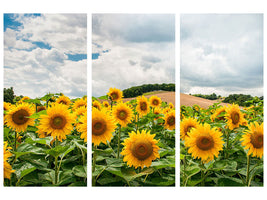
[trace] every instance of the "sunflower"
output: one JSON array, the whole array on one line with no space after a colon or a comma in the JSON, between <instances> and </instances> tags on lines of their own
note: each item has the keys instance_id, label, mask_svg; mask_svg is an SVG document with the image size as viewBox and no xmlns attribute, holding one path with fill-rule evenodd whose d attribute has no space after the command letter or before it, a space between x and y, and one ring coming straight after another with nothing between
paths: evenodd
<instances>
[{"instance_id":1,"label":"sunflower","mask_svg":"<svg viewBox=\"0 0 267 200\"><path fill-rule=\"evenodd\" d=\"M47 109L46 108L45 106L44 106L37 106L37 112L39 112Z\"/></svg>"},{"instance_id":2,"label":"sunflower","mask_svg":"<svg viewBox=\"0 0 267 200\"><path fill-rule=\"evenodd\" d=\"M211 128L209 124L205 123L204 125L200 125L193 129L188 133L189 137L186 137L185 142L185 146L189 147L188 153L192 153L193 158L201 158L201 160L205 163L207 163L212 160L219 155L219 151L223 149L223 143L224 143L221 137L223 133L219 132L216 128Z\"/></svg>"},{"instance_id":3,"label":"sunflower","mask_svg":"<svg viewBox=\"0 0 267 200\"><path fill-rule=\"evenodd\" d=\"M252 154L252 156L262 158L263 154L263 122L260 126L256 121L255 124L251 123L248 127L250 129L245 132L245 135L242 136L241 141L244 141L241 143L244 147L244 149L249 149L248 154L248 155Z\"/></svg>"},{"instance_id":4,"label":"sunflower","mask_svg":"<svg viewBox=\"0 0 267 200\"><path fill-rule=\"evenodd\" d=\"M71 100L69 99L70 98L64 95L61 96L59 96L59 97L56 101L56 103L62 104L69 105L71 104Z\"/></svg>"},{"instance_id":5,"label":"sunflower","mask_svg":"<svg viewBox=\"0 0 267 200\"><path fill-rule=\"evenodd\" d=\"M6 111L7 111L12 108L12 104L11 103L3 102L3 110Z\"/></svg>"},{"instance_id":6,"label":"sunflower","mask_svg":"<svg viewBox=\"0 0 267 200\"><path fill-rule=\"evenodd\" d=\"M92 106L98 109L99 110L101 110L101 103L95 100L94 102L93 100Z\"/></svg>"},{"instance_id":7,"label":"sunflower","mask_svg":"<svg viewBox=\"0 0 267 200\"><path fill-rule=\"evenodd\" d=\"M4 154L3 164L4 168L4 178L10 179L11 178L11 174L15 172L15 170L12 170L12 167L8 162L9 157L13 156L11 155L13 154L9 151L11 148L12 147L8 147L7 148L8 144L7 142L4 142L4 146L3 150Z\"/></svg>"},{"instance_id":8,"label":"sunflower","mask_svg":"<svg viewBox=\"0 0 267 200\"><path fill-rule=\"evenodd\" d=\"M225 116L227 120L227 124L230 130L234 130L233 129L238 127L245 121L244 116L243 112L242 114L241 112L238 105L234 104L233 105L226 108L226 114Z\"/></svg>"},{"instance_id":9,"label":"sunflower","mask_svg":"<svg viewBox=\"0 0 267 200\"><path fill-rule=\"evenodd\" d=\"M211 116L211 120L214 121L217 117L218 116L222 114L225 112L226 112L226 108L228 107L224 106L222 107L221 107L217 109L216 110L214 114L212 115ZM218 117L218 120L225 120L225 117L223 116Z\"/></svg>"},{"instance_id":10,"label":"sunflower","mask_svg":"<svg viewBox=\"0 0 267 200\"><path fill-rule=\"evenodd\" d=\"M158 141L154 139L155 134L151 135L149 131L147 132L143 130L142 129L141 134L138 130L136 134L133 130L129 135L129 138L125 139L123 143L124 147L120 155L124 155L123 161L128 163L126 164L130 166L134 166L135 168L139 167L144 168L144 166L148 167L151 165L152 161L158 158L160 158L158 151L160 149L157 145Z\"/></svg>"},{"instance_id":11,"label":"sunflower","mask_svg":"<svg viewBox=\"0 0 267 200\"><path fill-rule=\"evenodd\" d=\"M173 102L172 104L170 101L169 106L169 108L172 109L174 108Z\"/></svg>"},{"instance_id":12,"label":"sunflower","mask_svg":"<svg viewBox=\"0 0 267 200\"><path fill-rule=\"evenodd\" d=\"M162 102L160 98L156 96L152 96L149 98L149 102L152 107L160 107L160 106Z\"/></svg>"},{"instance_id":13,"label":"sunflower","mask_svg":"<svg viewBox=\"0 0 267 200\"><path fill-rule=\"evenodd\" d=\"M33 114L34 114L35 110L30 104L26 103L21 103L14 107L6 114L5 119L6 125L11 128L18 132L25 132L28 126L29 125L33 126L34 124L34 119L32 118L27 118L30 116Z\"/></svg>"},{"instance_id":14,"label":"sunflower","mask_svg":"<svg viewBox=\"0 0 267 200\"><path fill-rule=\"evenodd\" d=\"M167 114L169 112L173 110L169 107L167 107L163 109L163 114Z\"/></svg>"},{"instance_id":15,"label":"sunflower","mask_svg":"<svg viewBox=\"0 0 267 200\"><path fill-rule=\"evenodd\" d=\"M73 106L73 110L75 110L80 107L83 106L87 107L87 98L80 98L82 99L78 99L74 102Z\"/></svg>"},{"instance_id":16,"label":"sunflower","mask_svg":"<svg viewBox=\"0 0 267 200\"><path fill-rule=\"evenodd\" d=\"M161 114L161 112L162 112L160 108L156 107L153 111L153 113L157 115ZM161 117L159 116L154 119L159 119Z\"/></svg>"},{"instance_id":17,"label":"sunflower","mask_svg":"<svg viewBox=\"0 0 267 200\"><path fill-rule=\"evenodd\" d=\"M198 128L196 127L200 124L197 121L197 119L189 117L190 118L186 118L181 121L180 126L180 136L182 140L184 140L188 137L189 137L188 133L194 128Z\"/></svg>"},{"instance_id":18,"label":"sunflower","mask_svg":"<svg viewBox=\"0 0 267 200\"><path fill-rule=\"evenodd\" d=\"M108 108L110 106L108 101L103 101L102 105L104 105L102 106Z\"/></svg>"},{"instance_id":19,"label":"sunflower","mask_svg":"<svg viewBox=\"0 0 267 200\"><path fill-rule=\"evenodd\" d=\"M81 139L84 139L84 142L87 142L87 113L88 112L84 113L84 115L80 117L79 121L81 122L77 124L77 129L80 133L81 131Z\"/></svg>"},{"instance_id":20,"label":"sunflower","mask_svg":"<svg viewBox=\"0 0 267 200\"><path fill-rule=\"evenodd\" d=\"M112 135L113 137L112 132L114 132L115 131L116 125L114 120L109 114L104 112L105 111L99 111L98 109L94 108L92 110L92 144L93 142L94 146L98 146L101 142L105 144L108 142L106 141L111 141Z\"/></svg>"},{"instance_id":21,"label":"sunflower","mask_svg":"<svg viewBox=\"0 0 267 200\"><path fill-rule=\"evenodd\" d=\"M119 103L113 108L112 113L114 118L116 122L120 124L122 127L126 127L128 123L130 123L133 116L133 112L131 108L130 108L124 103Z\"/></svg>"},{"instance_id":22,"label":"sunflower","mask_svg":"<svg viewBox=\"0 0 267 200\"><path fill-rule=\"evenodd\" d=\"M80 106L82 107L77 108L74 113L76 117L81 116L79 115L83 115L87 112L87 108L84 106Z\"/></svg>"},{"instance_id":23,"label":"sunflower","mask_svg":"<svg viewBox=\"0 0 267 200\"><path fill-rule=\"evenodd\" d=\"M136 109L139 114L140 115L142 116L147 114L150 110L149 107L149 103L146 97L142 96L138 96L140 97L137 97L137 104Z\"/></svg>"},{"instance_id":24,"label":"sunflower","mask_svg":"<svg viewBox=\"0 0 267 200\"><path fill-rule=\"evenodd\" d=\"M118 101L122 100L123 96L123 95L122 91L116 88L110 88L109 91L110 92L106 94L110 97L110 99L113 101Z\"/></svg>"},{"instance_id":25,"label":"sunflower","mask_svg":"<svg viewBox=\"0 0 267 200\"><path fill-rule=\"evenodd\" d=\"M173 110L171 111L165 115L164 120L165 120L165 124L164 125L166 129L171 130L175 129L175 110Z\"/></svg>"},{"instance_id":26,"label":"sunflower","mask_svg":"<svg viewBox=\"0 0 267 200\"><path fill-rule=\"evenodd\" d=\"M66 139L66 135L69 135L73 129L72 123L76 122L75 121L75 117L74 115L70 113L67 106L63 104L55 104L53 105L47 109L47 115L41 115L40 118L40 124L37 129L45 130L45 131L48 135L52 134L51 135L55 140L56 136L58 140L62 142L62 139Z\"/></svg>"}]
</instances>

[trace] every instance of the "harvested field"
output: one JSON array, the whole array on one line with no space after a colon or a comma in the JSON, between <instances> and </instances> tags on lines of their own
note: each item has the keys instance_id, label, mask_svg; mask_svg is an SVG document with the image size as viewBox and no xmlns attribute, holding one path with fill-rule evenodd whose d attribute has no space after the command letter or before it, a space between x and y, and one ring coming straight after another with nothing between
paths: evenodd
<instances>
[{"instance_id":1,"label":"harvested field","mask_svg":"<svg viewBox=\"0 0 267 200\"><path fill-rule=\"evenodd\" d=\"M195 104L199 105L201 107L206 109L207 108L211 105L218 102L218 100L210 100L202 98L189 95L181 93L180 94L180 105L191 106L193 106ZM226 103L221 103L221 105L229 105Z\"/></svg>"}]
</instances>

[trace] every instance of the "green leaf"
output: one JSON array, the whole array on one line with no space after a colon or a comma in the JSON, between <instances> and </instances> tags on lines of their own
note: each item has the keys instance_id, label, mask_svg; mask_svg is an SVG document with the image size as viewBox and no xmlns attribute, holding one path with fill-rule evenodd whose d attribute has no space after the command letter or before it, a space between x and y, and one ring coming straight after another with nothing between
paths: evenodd
<instances>
[{"instance_id":1,"label":"green leaf","mask_svg":"<svg viewBox=\"0 0 267 200\"><path fill-rule=\"evenodd\" d=\"M78 165L76 166L72 169L73 174L79 177L87 178L87 166Z\"/></svg>"},{"instance_id":2,"label":"green leaf","mask_svg":"<svg viewBox=\"0 0 267 200\"><path fill-rule=\"evenodd\" d=\"M156 169L160 169L168 167L175 167L175 160L174 156L172 157L173 156L168 156L170 157L160 159L156 161L152 162L151 167L154 167Z\"/></svg>"},{"instance_id":3,"label":"green leaf","mask_svg":"<svg viewBox=\"0 0 267 200\"><path fill-rule=\"evenodd\" d=\"M227 178L219 178L218 181L218 186L244 186L244 185L241 180L236 178L229 177Z\"/></svg>"},{"instance_id":4,"label":"green leaf","mask_svg":"<svg viewBox=\"0 0 267 200\"><path fill-rule=\"evenodd\" d=\"M59 145L54 148L46 150L45 153L51 155L56 158L57 157L61 154L65 153L65 150L66 152L69 148L69 144L68 146L61 146Z\"/></svg>"},{"instance_id":5,"label":"green leaf","mask_svg":"<svg viewBox=\"0 0 267 200\"><path fill-rule=\"evenodd\" d=\"M59 181L57 185L65 185L75 182L75 179L76 181L74 174L73 176L72 170L66 170L68 171L60 172L59 175Z\"/></svg>"},{"instance_id":6,"label":"green leaf","mask_svg":"<svg viewBox=\"0 0 267 200\"><path fill-rule=\"evenodd\" d=\"M43 110L37 113L35 113L28 117L29 118L34 118L35 119L40 118L41 115L46 115L47 113L47 111L45 110Z\"/></svg>"}]
</instances>

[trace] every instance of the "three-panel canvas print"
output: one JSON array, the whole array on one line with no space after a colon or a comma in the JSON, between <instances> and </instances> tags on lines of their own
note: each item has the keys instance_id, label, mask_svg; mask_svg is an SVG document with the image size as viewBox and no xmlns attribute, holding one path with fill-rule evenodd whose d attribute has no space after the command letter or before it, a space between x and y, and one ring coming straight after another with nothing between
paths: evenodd
<instances>
[{"instance_id":1,"label":"three-panel canvas print","mask_svg":"<svg viewBox=\"0 0 267 200\"><path fill-rule=\"evenodd\" d=\"M263 187L263 182L263 42L263 14L181 14L177 22L176 14L134 14L110 13L85 14L4 13L3 17L4 21L3 80L3 187L36 186L115 187L205 187L214 186ZM87 55L90 48L92 55ZM91 27L87 26L89 18Z\"/></svg>"}]
</instances>

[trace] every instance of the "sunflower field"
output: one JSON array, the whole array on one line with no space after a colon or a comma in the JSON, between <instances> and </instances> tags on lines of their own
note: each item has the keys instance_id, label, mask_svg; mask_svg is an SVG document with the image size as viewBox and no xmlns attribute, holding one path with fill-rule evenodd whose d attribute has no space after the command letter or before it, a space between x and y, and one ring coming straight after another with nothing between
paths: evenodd
<instances>
[{"instance_id":1,"label":"sunflower field","mask_svg":"<svg viewBox=\"0 0 267 200\"><path fill-rule=\"evenodd\" d=\"M175 186L175 109L172 103L168 104L156 96L151 96L148 100L145 96L140 96L129 101L125 101L121 90L114 88L110 88L109 93L100 100L93 97L92 102L92 185L95 186Z\"/></svg>"},{"instance_id":2,"label":"sunflower field","mask_svg":"<svg viewBox=\"0 0 267 200\"><path fill-rule=\"evenodd\" d=\"M180 186L263 186L263 101L255 97L251 102L251 107L241 107L236 104L230 104L222 107L219 102L212 105L205 109L197 105L191 106L180 106Z\"/></svg>"},{"instance_id":3,"label":"sunflower field","mask_svg":"<svg viewBox=\"0 0 267 200\"><path fill-rule=\"evenodd\" d=\"M28 97L18 97L14 98L15 104L4 102L4 156L4 186L87 186L87 97L71 99L61 93L59 94L48 94L40 98L31 99Z\"/></svg>"}]
</instances>

